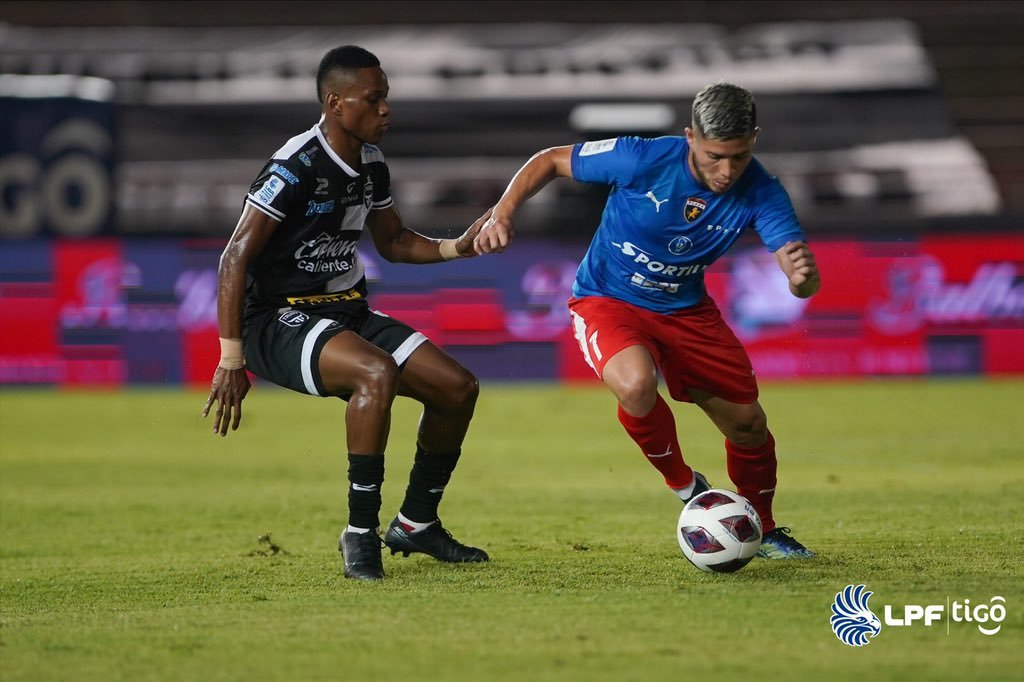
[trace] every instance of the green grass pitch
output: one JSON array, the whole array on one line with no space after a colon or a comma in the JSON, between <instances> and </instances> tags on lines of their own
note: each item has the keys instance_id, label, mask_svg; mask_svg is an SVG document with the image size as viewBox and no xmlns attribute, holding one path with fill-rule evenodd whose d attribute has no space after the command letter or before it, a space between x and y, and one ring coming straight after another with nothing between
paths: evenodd
<instances>
[{"instance_id":1,"label":"green grass pitch","mask_svg":"<svg viewBox=\"0 0 1024 682\"><path fill-rule=\"evenodd\" d=\"M198 416L206 394L163 390L93 393L4 389L0 394L0 680L14 681L165 680L582 681L717 680L1024 680L1024 380L953 380L768 383L761 396L779 445L780 477L775 517L820 556L800 563L756 560L734 575L701 574L684 560L674 538L679 505L619 427L611 395L599 386L485 385L463 455L440 512L457 538L490 551L490 564L451 567L422 556L385 556L386 581L373 585L344 580L335 541L345 518L344 405L260 385L248 395L242 429L220 440ZM948 599L987 603L994 594L1005 598L1006 618L998 635L985 636L971 623L887 626L862 649L842 645L828 625L832 598L845 585L863 583L875 593L870 606L881 620L883 605L946 604ZM719 486L728 487L721 437L695 407L673 403L687 460ZM382 519L386 523L398 508L411 462L418 405L399 398L393 420Z\"/></svg>"}]
</instances>

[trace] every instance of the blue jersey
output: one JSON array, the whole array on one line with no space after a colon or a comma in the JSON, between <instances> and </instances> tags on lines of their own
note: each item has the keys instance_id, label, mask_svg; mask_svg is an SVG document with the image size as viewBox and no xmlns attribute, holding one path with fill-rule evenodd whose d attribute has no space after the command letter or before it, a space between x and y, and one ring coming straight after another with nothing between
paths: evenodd
<instances>
[{"instance_id":1,"label":"blue jersey","mask_svg":"<svg viewBox=\"0 0 1024 682\"><path fill-rule=\"evenodd\" d=\"M789 241L805 240L788 195L777 178L770 176L755 158L736 182L724 194L716 194L700 184L692 175L688 161L690 147L685 137L669 136L654 138L622 137L576 144L571 159L573 177L578 181L612 185L599 227L577 272L572 295L612 297L657 312L670 312L695 305L705 296L704 271L736 242L744 230L753 227L769 250L775 251Z\"/></svg>"}]
</instances>

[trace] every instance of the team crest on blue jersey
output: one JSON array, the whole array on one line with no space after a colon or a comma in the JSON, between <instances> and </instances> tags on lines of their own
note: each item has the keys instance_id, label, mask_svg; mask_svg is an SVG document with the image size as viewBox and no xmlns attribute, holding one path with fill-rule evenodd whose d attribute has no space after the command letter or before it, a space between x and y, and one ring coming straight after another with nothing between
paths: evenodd
<instances>
[{"instance_id":1,"label":"team crest on blue jersey","mask_svg":"<svg viewBox=\"0 0 1024 682\"><path fill-rule=\"evenodd\" d=\"M707 205L703 199L696 197L688 197L685 203L684 210L684 217L687 223L691 223L699 219L705 210Z\"/></svg>"}]
</instances>

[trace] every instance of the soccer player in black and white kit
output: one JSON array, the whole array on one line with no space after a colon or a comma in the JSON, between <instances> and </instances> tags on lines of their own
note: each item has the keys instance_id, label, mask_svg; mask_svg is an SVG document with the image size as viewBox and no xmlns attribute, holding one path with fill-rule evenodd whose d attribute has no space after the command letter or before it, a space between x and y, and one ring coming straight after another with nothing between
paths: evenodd
<instances>
[{"instance_id":1,"label":"soccer player in black and white kit","mask_svg":"<svg viewBox=\"0 0 1024 682\"><path fill-rule=\"evenodd\" d=\"M241 404L251 386L245 370L284 387L315 396L339 396L348 401L345 417L348 456L349 522L339 539L347 577L365 580L383 579L379 513L392 402L399 394L423 403L415 458L403 504L384 535L384 543L395 553L422 552L446 562L487 562L485 551L456 542L437 518L438 504L459 458L479 390L476 377L413 328L369 308L364 268L356 246L365 224L377 250L389 262L432 263L475 255L472 241L484 221L479 219L458 239L430 239L405 227L391 197L389 172L378 144L390 126L389 83L377 57L360 47L348 45L329 50L318 67L316 85L323 116L315 126L289 140L263 168L246 196L241 217L220 259L218 282L218 318L222 353L203 415L217 402L213 431L223 436L240 425Z\"/></svg>"}]
</instances>

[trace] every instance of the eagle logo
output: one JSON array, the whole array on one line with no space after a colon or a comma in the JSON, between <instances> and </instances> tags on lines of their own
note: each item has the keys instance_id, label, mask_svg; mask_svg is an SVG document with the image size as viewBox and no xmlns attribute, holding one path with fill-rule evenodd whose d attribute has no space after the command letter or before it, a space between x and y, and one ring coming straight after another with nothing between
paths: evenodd
<instances>
[{"instance_id":1,"label":"eagle logo","mask_svg":"<svg viewBox=\"0 0 1024 682\"><path fill-rule=\"evenodd\" d=\"M707 206L706 201L698 197L687 197L684 208L684 217L687 223L691 223L699 219L704 212Z\"/></svg>"},{"instance_id":2,"label":"eagle logo","mask_svg":"<svg viewBox=\"0 0 1024 682\"><path fill-rule=\"evenodd\" d=\"M874 592L865 592L865 585L849 585L836 594L834 602L831 608L832 614L830 621L833 630L838 639L849 646L863 646L870 643L869 636L874 637L881 631L881 623L868 606L868 601Z\"/></svg>"}]
</instances>

